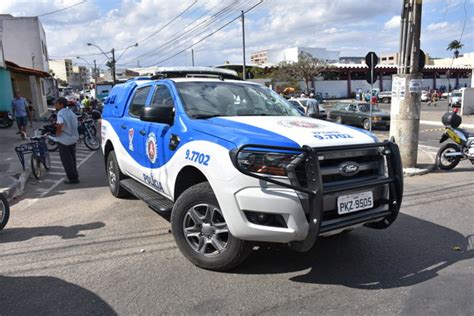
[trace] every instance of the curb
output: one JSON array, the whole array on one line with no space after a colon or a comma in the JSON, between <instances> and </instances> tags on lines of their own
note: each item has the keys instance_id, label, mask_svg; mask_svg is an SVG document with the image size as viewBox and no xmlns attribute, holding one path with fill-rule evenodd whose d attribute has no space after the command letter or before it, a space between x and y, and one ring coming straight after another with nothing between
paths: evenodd
<instances>
[{"instance_id":1,"label":"curb","mask_svg":"<svg viewBox=\"0 0 474 316\"><path fill-rule=\"evenodd\" d=\"M22 172L18 178L14 177L15 176L11 176L9 177L13 179L12 184L5 188L0 188L0 192L4 194L9 202L21 196L24 192L25 186L31 174L31 171L27 169L27 170Z\"/></svg>"},{"instance_id":2,"label":"curb","mask_svg":"<svg viewBox=\"0 0 474 316\"><path fill-rule=\"evenodd\" d=\"M432 164L434 165L431 165L427 168L404 168L403 171L404 177L421 176L429 173L436 169L436 165Z\"/></svg>"}]
</instances>

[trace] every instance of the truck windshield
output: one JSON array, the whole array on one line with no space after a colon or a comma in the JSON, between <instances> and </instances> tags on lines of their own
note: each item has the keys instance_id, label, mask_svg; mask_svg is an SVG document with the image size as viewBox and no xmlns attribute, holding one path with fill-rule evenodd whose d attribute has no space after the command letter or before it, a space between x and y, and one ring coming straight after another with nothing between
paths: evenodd
<instances>
[{"instance_id":1,"label":"truck windshield","mask_svg":"<svg viewBox=\"0 0 474 316\"><path fill-rule=\"evenodd\" d=\"M272 90L259 85L230 82L177 82L176 86L178 90L186 112L190 117L201 118L217 116L303 116L294 107Z\"/></svg>"}]
</instances>

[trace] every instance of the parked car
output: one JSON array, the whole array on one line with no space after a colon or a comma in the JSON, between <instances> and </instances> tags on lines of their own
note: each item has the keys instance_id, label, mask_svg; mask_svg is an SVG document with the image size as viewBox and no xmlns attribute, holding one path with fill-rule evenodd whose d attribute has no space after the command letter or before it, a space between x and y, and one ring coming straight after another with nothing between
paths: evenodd
<instances>
[{"instance_id":1,"label":"parked car","mask_svg":"<svg viewBox=\"0 0 474 316\"><path fill-rule=\"evenodd\" d=\"M383 91L379 93L378 92L377 98L378 96L378 101L382 103L390 103L391 101L392 96L392 92L390 91Z\"/></svg>"},{"instance_id":2,"label":"parked car","mask_svg":"<svg viewBox=\"0 0 474 316\"><path fill-rule=\"evenodd\" d=\"M337 104L332 108L328 114L328 119L333 120L341 124L346 124L358 126L362 126L364 129L368 130L370 126L369 118L370 118L370 103L361 103L355 102L353 103L341 103ZM390 125L390 114L386 112L381 111L379 107L372 105L372 127L384 127L389 129Z\"/></svg>"},{"instance_id":3,"label":"parked car","mask_svg":"<svg viewBox=\"0 0 474 316\"><path fill-rule=\"evenodd\" d=\"M194 265L213 270L229 270L241 263L252 251L254 243L284 243L296 251L309 251L321 236L327 236L362 226L380 229L388 228L397 218L403 194L403 174L398 146L392 142L380 142L370 133L342 125L303 116L272 90L259 84L239 80L237 73L229 70L202 67L185 69L175 67L175 72L162 72L149 80L130 79L125 83L114 86L104 106L101 135L104 164L111 193L117 197L127 196L127 191L141 199L153 209L171 216L171 231L179 249ZM189 77L195 73L200 77ZM130 216L141 216L139 212Z\"/></svg>"},{"instance_id":4,"label":"parked car","mask_svg":"<svg viewBox=\"0 0 474 316\"><path fill-rule=\"evenodd\" d=\"M462 96L462 92L458 91L453 91L450 95L448 101L449 106L452 107L460 107L461 105Z\"/></svg>"},{"instance_id":5,"label":"parked car","mask_svg":"<svg viewBox=\"0 0 474 316\"><path fill-rule=\"evenodd\" d=\"M326 119L327 114L325 109L316 99L308 98L292 98L288 100L290 102L299 108L303 108L306 116L310 116L314 118L322 119ZM309 105L317 106L319 112L313 115L308 115L308 106L311 106Z\"/></svg>"}]
</instances>

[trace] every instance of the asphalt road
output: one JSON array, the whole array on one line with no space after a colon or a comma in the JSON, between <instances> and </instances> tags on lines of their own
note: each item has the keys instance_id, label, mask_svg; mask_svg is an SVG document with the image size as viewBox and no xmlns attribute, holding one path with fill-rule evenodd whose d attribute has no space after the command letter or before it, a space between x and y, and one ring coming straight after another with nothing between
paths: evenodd
<instances>
[{"instance_id":1,"label":"asphalt road","mask_svg":"<svg viewBox=\"0 0 474 316\"><path fill-rule=\"evenodd\" d=\"M345 235L321 239L318 245L308 253L295 253L283 247L262 247L254 251L248 260L235 271L224 273L205 271L190 264L179 252L169 231L169 222L137 199L113 199L106 184L102 156L97 151L79 169L81 184L72 187L55 181L52 191L36 192L31 184L25 197L12 206L10 222L0 234L0 315L51 315L118 314L127 315L224 313L229 314L361 314L376 315L393 314L418 315L439 314L474 315L474 279L474 186L473 167L466 161L452 172L436 172L429 175L407 178L402 211L397 221L387 230L359 229Z\"/></svg>"}]
</instances>

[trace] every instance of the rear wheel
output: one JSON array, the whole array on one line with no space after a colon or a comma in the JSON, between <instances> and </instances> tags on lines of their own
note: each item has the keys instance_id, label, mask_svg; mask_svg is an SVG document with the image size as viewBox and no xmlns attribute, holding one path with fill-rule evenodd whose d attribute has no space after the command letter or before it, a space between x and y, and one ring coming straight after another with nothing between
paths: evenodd
<instances>
[{"instance_id":1,"label":"rear wheel","mask_svg":"<svg viewBox=\"0 0 474 316\"><path fill-rule=\"evenodd\" d=\"M222 213L218 202L209 183L205 182L193 186L181 194L177 200L173 208L171 217L172 233L177 244L182 253L194 264L202 268L211 270L220 271L229 270L236 267L246 259L252 250L252 244L234 237L230 232Z\"/></svg>"},{"instance_id":2,"label":"rear wheel","mask_svg":"<svg viewBox=\"0 0 474 316\"><path fill-rule=\"evenodd\" d=\"M390 99L386 97L385 96L382 100L383 103L390 103Z\"/></svg>"},{"instance_id":3,"label":"rear wheel","mask_svg":"<svg viewBox=\"0 0 474 316\"><path fill-rule=\"evenodd\" d=\"M0 230L2 230L4 228L8 221L9 217L9 206L8 202L6 198L3 194L0 193Z\"/></svg>"},{"instance_id":4,"label":"rear wheel","mask_svg":"<svg viewBox=\"0 0 474 316\"><path fill-rule=\"evenodd\" d=\"M461 156L447 157L446 154L455 153L460 153L460 150L458 145L451 143L449 143L440 148L437 154L437 166L441 169L446 170L450 170L457 166L461 160Z\"/></svg>"},{"instance_id":5,"label":"rear wheel","mask_svg":"<svg viewBox=\"0 0 474 316\"><path fill-rule=\"evenodd\" d=\"M47 153L44 153L43 161L42 162L46 170L49 170L51 166L51 161L50 157L49 152L45 152Z\"/></svg>"},{"instance_id":6,"label":"rear wheel","mask_svg":"<svg viewBox=\"0 0 474 316\"><path fill-rule=\"evenodd\" d=\"M107 157L107 177L109 185L109 188L111 192L115 197L119 198L127 196L128 192L124 188L120 186L120 181L126 177L121 173L119 166L117 162L116 156L114 151L110 151Z\"/></svg>"},{"instance_id":7,"label":"rear wheel","mask_svg":"<svg viewBox=\"0 0 474 316\"><path fill-rule=\"evenodd\" d=\"M363 127L365 130L369 130L370 128L370 124L369 119L364 119L363 122Z\"/></svg>"},{"instance_id":8,"label":"rear wheel","mask_svg":"<svg viewBox=\"0 0 474 316\"><path fill-rule=\"evenodd\" d=\"M86 134L84 141L85 144L90 150L95 151L99 149L100 147L100 143L97 137Z\"/></svg>"},{"instance_id":9,"label":"rear wheel","mask_svg":"<svg viewBox=\"0 0 474 316\"><path fill-rule=\"evenodd\" d=\"M43 173L41 166L41 160L36 154L32 154L31 159L31 167L33 176L37 179L40 179Z\"/></svg>"}]
</instances>

